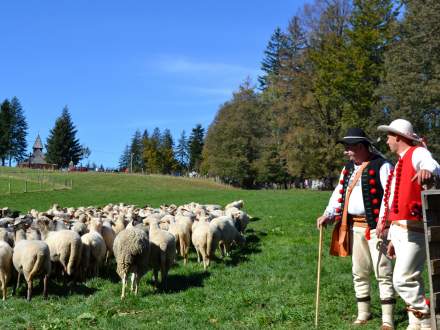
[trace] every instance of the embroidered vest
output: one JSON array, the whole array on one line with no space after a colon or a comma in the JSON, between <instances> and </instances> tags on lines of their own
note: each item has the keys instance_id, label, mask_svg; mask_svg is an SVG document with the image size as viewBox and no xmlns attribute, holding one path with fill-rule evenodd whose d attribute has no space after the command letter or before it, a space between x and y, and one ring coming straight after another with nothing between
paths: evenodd
<instances>
[{"instance_id":1,"label":"embroidered vest","mask_svg":"<svg viewBox=\"0 0 440 330\"><path fill-rule=\"evenodd\" d=\"M369 163L361 175L361 185L366 219L370 229L375 229L377 225L381 202L384 193L380 179L380 167L387 161L379 156L375 156ZM354 171L354 163L351 161L345 164L343 172L343 179L341 179L340 183L344 187L340 190L341 196L338 200L341 204L341 208L336 210L337 212L342 214L345 202L345 197L350 178Z\"/></svg>"},{"instance_id":2,"label":"embroidered vest","mask_svg":"<svg viewBox=\"0 0 440 330\"><path fill-rule=\"evenodd\" d=\"M417 180L411 181L416 173L412 163L412 156L416 147L411 147L397 163L394 173L396 178L395 181L394 195L391 208L387 210L389 221L404 220L422 220L421 195L422 188L420 184L418 184ZM388 203L390 192L388 192L388 196L385 196L385 199Z\"/></svg>"}]
</instances>

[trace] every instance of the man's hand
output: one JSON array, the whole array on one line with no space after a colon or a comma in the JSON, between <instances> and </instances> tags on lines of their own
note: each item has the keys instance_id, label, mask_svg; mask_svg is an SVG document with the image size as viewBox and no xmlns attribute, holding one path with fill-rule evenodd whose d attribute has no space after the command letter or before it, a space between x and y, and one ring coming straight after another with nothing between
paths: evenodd
<instances>
[{"instance_id":1,"label":"man's hand","mask_svg":"<svg viewBox=\"0 0 440 330\"><path fill-rule=\"evenodd\" d=\"M393 245L391 241L388 243L387 250L387 256L393 259L394 257L395 259L395 250Z\"/></svg>"},{"instance_id":2,"label":"man's hand","mask_svg":"<svg viewBox=\"0 0 440 330\"><path fill-rule=\"evenodd\" d=\"M430 180L432 176L432 172L431 172L427 170L419 170L414 176L411 180L412 182L416 180L417 180L418 184L422 184L429 181Z\"/></svg>"},{"instance_id":3,"label":"man's hand","mask_svg":"<svg viewBox=\"0 0 440 330\"><path fill-rule=\"evenodd\" d=\"M332 218L328 216L324 215L317 218L317 228L319 229L321 226L326 227L326 225L332 221Z\"/></svg>"}]
</instances>

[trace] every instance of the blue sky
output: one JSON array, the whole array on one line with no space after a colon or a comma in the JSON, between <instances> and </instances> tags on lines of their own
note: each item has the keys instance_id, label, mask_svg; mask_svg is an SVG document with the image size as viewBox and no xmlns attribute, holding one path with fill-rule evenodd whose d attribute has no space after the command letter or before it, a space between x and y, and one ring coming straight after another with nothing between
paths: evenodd
<instances>
[{"instance_id":1,"label":"blue sky","mask_svg":"<svg viewBox=\"0 0 440 330\"><path fill-rule=\"evenodd\" d=\"M219 108L248 76L256 83L264 50L271 35L276 27L286 28L289 20L303 4L304 0L276 0L168 1L52 0L6 0L0 2L0 29L2 38L0 44L0 100L17 96L22 103L29 127L28 142L31 147L38 132L45 142L51 128L65 105L69 107L81 143L89 147L92 152L89 161L109 167L115 167L122 152L136 129L152 131L157 126L162 130L169 127L176 141L183 129L188 133L199 122L205 129L209 126Z\"/></svg>"}]
</instances>

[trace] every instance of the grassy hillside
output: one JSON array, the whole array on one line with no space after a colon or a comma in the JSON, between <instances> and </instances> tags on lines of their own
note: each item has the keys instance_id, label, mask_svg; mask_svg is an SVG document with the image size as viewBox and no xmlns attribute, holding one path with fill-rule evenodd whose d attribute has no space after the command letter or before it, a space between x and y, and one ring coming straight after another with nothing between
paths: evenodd
<instances>
[{"instance_id":1,"label":"grassy hillside","mask_svg":"<svg viewBox=\"0 0 440 330\"><path fill-rule=\"evenodd\" d=\"M242 329L272 328L281 329L310 329L313 325L318 233L315 227L315 219L322 211L330 194L326 192L296 191L246 191L222 186L211 182L158 176L143 176L116 174L72 173L64 174L73 180L73 190L31 193L0 196L0 207L6 206L24 211L34 208L43 210L55 203L65 206L98 205L121 202L157 206L163 203L179 204L192 202L225 204L235 199L244 199L246 211L254 217L248 228L246 246L222 261L215 262L206 274L201 266L196 264L195 253L191 253L190 263L184 267L181 260L170 272L168 292L156 292L151 286L151 273L142 279L139 297L130 296L121 302L119 298L121 286L112 264L99 278L91 280L67 293L60 283L52 281L49 288L49 300L45 301L41 296L42 289L37 286L32 303L25 302L25 286L20 289L18 297L8 297L8 301L0 304L0 329L18 328L55 329L77 328L124 329L144 328L173 329L237 328ZM329 257L327 252L330 231L327 231L323 259L320 324L322 329L349 329L355 316L355 303L351 277L351 263L349 259ZM374 320L363 329L377 329L380 325L380 308L376 286L373 288ZM404 326L403 304L399 303L397 319L399 328Z\"/></svg>"}]
</instances>

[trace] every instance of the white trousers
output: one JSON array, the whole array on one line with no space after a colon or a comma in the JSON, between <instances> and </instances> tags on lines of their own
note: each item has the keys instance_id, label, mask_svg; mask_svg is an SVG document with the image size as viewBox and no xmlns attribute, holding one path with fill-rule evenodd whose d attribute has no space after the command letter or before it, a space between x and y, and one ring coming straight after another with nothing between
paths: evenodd
<instances>
[{"instance_id":1,"label":"white trousers","mask_svg":"<svg viewBox=\"0 0 440 330\"><path fill-rule=\"evenodd\" d=\"M378 240L375 231L375 229L370 231L371 240L367 240L365 237L366 228L358 227L353 227L352 271L353 277L354 287L356 298L363 298L370 297L370 275L373 270L379 285L380 299L383 300L395 299L395 293L393 287L393 268L391 260L377 249L377 244Z\"/></svg>"},{"instance_id":2,"label":"white trousers","mask_svg":"<svg viewBox=\"0 0 440 330\"><path fill-rule=\"evenodd\" d=\"M424 234L412 231L392 224L389 231L389 238L394 246L396 257L393 280L395 290L405 302L409 306L424 313L429 313L429 308L425 301L424 288L422 274L426 259L425 240ZM399 223L408 224L413 222L400 219Z\"/></svg>"}]
</instances>

